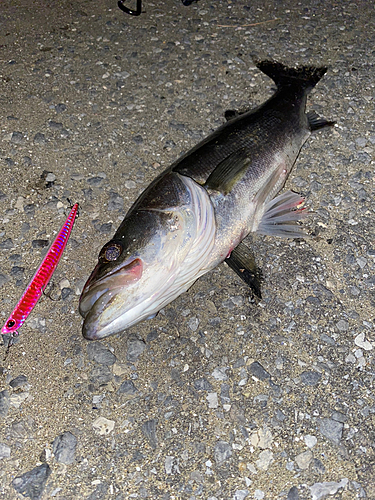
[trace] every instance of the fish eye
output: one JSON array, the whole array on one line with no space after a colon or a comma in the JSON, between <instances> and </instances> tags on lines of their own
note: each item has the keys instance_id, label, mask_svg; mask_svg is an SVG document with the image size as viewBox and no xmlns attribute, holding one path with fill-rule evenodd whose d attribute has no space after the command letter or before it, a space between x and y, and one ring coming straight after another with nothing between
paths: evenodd
<instances>
[{"instance_id":1,"label":"fish eye","mask_svg":"<svg viewBox=\"0 0 375 500\"><path fill-rule=\"evenodd\" d=\"M6 325L7 328L11 328L15 325L15 321L11 319L11 320L8 321Z\"/></svg>"},{"instance_id":2,"label":"fish eye","mask_svg":"<svg viewBox=\"0 0 375 500\"><path fill-rule=\"evenodd\" d=\"M103 248L101 254L100 253L100 258L107 262L116 261L121 254L123 249L121 245L117 243L112 243L107 246Z\"/></svg>"}]
</instances>

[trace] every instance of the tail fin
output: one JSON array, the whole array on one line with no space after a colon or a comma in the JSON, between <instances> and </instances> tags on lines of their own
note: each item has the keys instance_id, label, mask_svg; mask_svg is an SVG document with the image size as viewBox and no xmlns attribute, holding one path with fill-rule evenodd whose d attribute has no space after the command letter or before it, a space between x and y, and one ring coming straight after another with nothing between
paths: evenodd
<instances>
[{"instance_id":1,"label":"tail fin","mask_svg":"<svg viewBox=\"0 0 375 500\"><path fill-rule=\"evenodd\" d=\"M327 71L327 67L322 67L318 68L309 66L303 66L295 68L290 68L278 62L270 60L260 61L254 59L254 62L258 68L275 82L278 88L289 85L299 85L308 90L315 86Z\"/></svg>"}]
</instances>

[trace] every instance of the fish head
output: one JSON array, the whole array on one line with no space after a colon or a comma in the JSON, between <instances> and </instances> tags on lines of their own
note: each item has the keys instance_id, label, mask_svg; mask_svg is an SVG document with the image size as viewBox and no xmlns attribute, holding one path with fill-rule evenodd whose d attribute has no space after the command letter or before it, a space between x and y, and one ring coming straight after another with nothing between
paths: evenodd
<instances>
[{"instance_id":1,"label":"fish head","mask_svg":"<svg viewBox=\"0 0 375 500\"><path fill-rule=\"evenodd\" d=\"M154 316L163 307L168 283L172 282L180 263L187 251L189 237L192 233L189 212L180 210L175 212L139 211L124 220L113 239L103 246L99 254L98 262L83 289L80 299L79 310L84 319L83 328L83 336L89 340L97 340L122 331L144 319Z\"/></svg>"}]
</instances>

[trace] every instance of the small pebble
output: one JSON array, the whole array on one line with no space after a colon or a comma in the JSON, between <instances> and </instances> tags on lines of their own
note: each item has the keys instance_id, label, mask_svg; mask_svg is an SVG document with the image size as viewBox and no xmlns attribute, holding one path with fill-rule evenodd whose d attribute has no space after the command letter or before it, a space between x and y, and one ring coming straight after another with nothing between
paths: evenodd
<instances>
[{"instance_id":1,"label":"small pebble","mask_svg":"<svg viewBox=\"0 0 375 500\"><path fill-rule=\"evenodd\" d=\"M248 496L249 492L248 490L236 490L234 496L233 495L233 500L243 500ZM258 489L257 491L259 491ZM261 498L263 498L262 496Z\"/></svg>"},{"instance_id":2,"label":"small pebble","mask_svg":"<svg viewBox=\"0 0 375 500\"><path fill-rule=\"evenodd\" d=\"M215 446L214 453L214 458L217 464L220 465L224 462L228 460L232 455L232 449L229 443L228 443L224 441L218 441Z\"/></svg>"},{"instance_id":3,"label":"small pebble","mask_svg":"<svg viewBox=\"0 0 375 500\"><path fill-rule=\"evenodd\" d=\"M70 432L68 431L55 438L53 442L53 452L55 456L56 461L60 463L69 464L73 463L77 444L77 438Z\"/></svg>"},{"instance_id":4,"label":"small pebble","mask_svg":"<svg viewBox=\"0 0 375 500\"><path fill-rule=\"evenodd\" d=\"M126 180L124 184L127 189L135 189L137 186L137 184L132 180Z\"/></svg>"},{"instance_id":5,"label":"small pebble","mask_svg":"<svg viewBox=\"0 0 375 500\"><path fill-rule=\"evenodd\" d=\"M293 486L289 491L287 496L287 500L299 500L300 498L298 490L299 489L295 486Z\"/></svg>"},{"instance_id":6,"label":"small pebble","mask_svg":"<svg viewBox=\"0 0 375 500\"><path fill-rule=\"evenodd\" d=\"M0 249L3 249L8 250L14 248L14 246L13 242L11 238L9 238L0 242Z\"/></svg>"},{"instance_id":7,"label":"small pebble","mask_svg":"<svg viewBox=\"0 0 375 500\"><path fill-rule=\"evenodd\" d=\"M33 138L33 142L36 144L44 144L46 143L46 139L44 134L39 132L35 134Z\"/></svg>"},{"instance_id":8,"label":"small pebble","mask_svg":"<svg viewBox=\"0 0 375 500\"><path fill-rule=\"evenodd\" d=\"M42 495L44 488L49 477L52 471L48 464L45 463L27 472L20 476L18 476L12 481L12 485L14 489L25 497L28 497L32 500L39 500Z\"/></svg>"},{"instance_id":9,"label":"small pebble","mask_svg":"<svg viewBox=\"0 0 375 500\"><path fill-rule=\"evenodd\" d=\"M24 211L28 216L33 217L35 213L35 205L33 204L26 204L24 207Z\"/></svg>"},{"instance_id":10,"label":"small pebble","mask_svg":"<svg viewBox=\"0 0 375 500\"><path fill-rule=\"evenodd\" d=\"M308 468L313 457L312 451L308 450L302 453L301 453L295 457L295 461L300 469L304 470Z\"/></svg>"},{"instance_id":11,"label":"small pebble","mask_svg":"<svg viewBox=\"0 0 375 500\"><path fill-rule=\"evenodd\" d=\"M216 380L223 381L228 379L228 375L225 373L228 369L228 367L218 367L220 368L215 368L213 372L212 371L212 375Z\"/></svg>"},{"instance_id":12,"label":"small pebble","mask_svg":"<svg viewBox=\"0 0 375 500\"><path fill-rule=\"evenodd\" d=\"M93 367L92 372L91 370L90 380L92 383L101 385L106 384L113 378L113 375L108 365L98 365Z\"/></svg>"},{"instance_id":13,"label":"small pebble","mask_svg":"<svg viewBox=\"0 0 375 500\"><path fill-rule=\"evenodd\" d=\"M211 392L213 393L208 393L207 397L206 395L206 400L207 398L209 408L215 409L218 408L218 396L216 392Z\"/></svg>"},{"instance_id":14,"label":"small pebble","mask_svg":"<svg viewBox=\"0 0 375 500\"><path fill-rule=\"evenodd\" d=\"M70 288L63 288L61 291L61 299L64 300L73 293L73 290Z\"/></svg>"},{"instance_id":15,"label":"small pebble","mask_svg":"<svg viewBox=\"0 0 375 500\"><path fill-rule=\"evenodd\" d=\"M332 482L316 483L309 487L312 496L312 500L319 500L325 498L329 495L333 495L337 493L338 490L346 487L348 483L348 479L344 478L339 482Z\"/></svg>"},{"instance_id":16,"label":"small pebble","mask_svg":"<svg viewBox=\"0 0 375 500\"><path fill-rule=\"evenodd\" d=\"M108 349L102 344L98 342L94 342L87 345L87 351L89 359L94 361L99 364L108 365L108 366L113 365L116 361L116 356Z\"/></svg>"},{"instance_id":17,"label":"small pebble","mask_svg":"<svg viewBox=\"0 0 375 500\"><path fill-rule=\"evenodd\" d=\"M95 433L96 433L100 435L106 435L110 434L113 430L115 426L115 421L107 419L104 417L99 417L92 423Z\"/></svg>"},{"instance_id":18,"label":"small pebble","mask_svg":"<svg viewBox=\"0 0 375 500\"><path fill-rule=\"evenodd\" d=\"M56 175L54 173L50 172L48 172L45 178L45 181L49 183L54 182L56 179Z\"/></svg>"},{"instance_id":19,"label":"small pebble","mask_svg":"<svg viewBox=\"0 0 375 500\"><path fill-rule=\"evenodd\" d=\"M5 444L0 442L0 459L9 458L11 453L11 448Z\"/></svg>"},{"instance_id":20,"label":"small pebble","mask_svg":"<svg viewBox=\"0 0 375 500\"><path fill-rule=\"evenodd\" d=\"M52 120L51 119L48 123L49 127L54 130L62 130L63 128L63 124L60 122L56 122Z\"/></svg>"},{"instance_id":21,"label":"small pebble","mask_svg":"<svg viewBox=\"0 0 375 500\"><path fill-rule=\"evenodd\" d=\"M109 196L108 206L108 210L112 211L117 210L122 210L124 204L124 200L119 194L115 192L111 192Z\"/></svg>"},{"instance_id":22,"label":"small pebble","mask_svg":"<svg viewBox=\"0 0 375 500\"><path fill-rule=\"evenodd\" d=\"M21 132L15 131L14 133L13 131L11 138L11 142L15 144L20 144L24 142L24 136Z\"/></svg>"},{"instance_id":23,"label":"small pebble","mask_svg":"<svg viewBox=\"0 0 375 500\"><path fill-rule=\"evenodd\" d=\"M348 322L344 320L341 320L337 322L336 327L337 327L339 331L344 332L348 330L349 326Z\"/></svg>"},{"instance_id":24,"label":"small pebble","mask_svg":"<svg viewBox=\"0 0 375 500\"><path fill-rule=\"evenodd\" d=\"M64 103L60 103L55 106L55 109L58 114L59 113L64 112L67 108L67 107Z\"/></svg>"},{"instance_id":25,"label":"small pebble","mask_svg":"<svg viewBox=\"0 0 375 500\"><path fill-rule=\"evenodd\" d=\"M365 339L365 333L363 332L361 333L355 337L354 341L357 346L364 349L364 350L368 351L373 349L373 347L372 343Z\"/></svg>"},{"instance_id":26,"label":"small pebble","mask_svg":"<svg viewBox=\"0 0 375 500\"><path fill-rule=\"evenodd\" d=\"M6 283L8 282L10 278L9 277L2 273L0 273L0 287L1 287Z\"/></svg>"},{"instance_id":27,"label":"small pebble","mask_svg":"<svg viewBox=\"0 0 375 500\"><path fill-rule=\"evenodd\" d=\"M272 462L274 461L273 455L272 451L268 450L263 450L259 455L259 459L255 462L258 468L263 470L267 470Z\"/></svg>"},{"instance_id":28,"label":"small pebble","mask_svg":"<svg viewBox=\"0 0 375 500\"><path fill-rule=\"evenodd\" d=\"M249 370L252 376L262 381L270 378L270 375L259 362L255 361L249 366Z\"/></svg>"},{"instance_id":29,"label":"small pebble","mask_svg":"<svg viewBox=\"0 0 375 500\"><path fill-rule=\"evenodd\" d=\"M313 386L317 385L321 378L321 374L317 372L313 371L304 371L306 372L302 372L300 376L301 378L302 383L309 386Z\"/></svg>"},{"instance_id":30,"label":"small pebble","mask_svg":"<svg viewBox=\"0 0 375 500\"><path fill-rule=\"evenodd\" d=\"M324 418L320 420L319 428L322 435L327 438L335 444L339 444L342 437L343 427L343 423L335 421L334 419Z\"/></svg>"},{"instance_id":31,"label":"small pebble","mask_svg":"<svg viewBox=\"0 0 375 500\"><path fill-rule=\"evenodd\" d=\"M310 435L306 435L305 437L304 435L304 441L307 447L312 448L317 444L317 438L314 436Z\"/></svg>"},{"instance_id":32,"label":"small pebble","mask_svg":"<svg viewBox=\"0 0 375 500\"><path fill-rule=\"evenodd\" d=\"M137 362L139 357L143 352L145 350L146 346L145 342L142 341L135 337L131 337L128 341L128 347L127 351L126 358L129 362L133 363Z\"/></svg>"},{"instance_id":33,"label":"small pebble","mask_svg":"<svg viewBox=\"0 0 375 500\"><path fill-rule=\"evenodd\" d=\"M19 375L10 381L9 384L13 389L22 388L29 388L30 386L28 382L27 377L24 375Z\"/></svg>"},{"instance_id":34,"label":"small pebble","mask_svg":"<svg viewBox=\"0 0 375 500\"><path fill-rule=\"evenodd\" d=\"M188 323L188 327L194 332L198 329L199 323L199 319L197 317L193 317L189 319Z\"/></svg>"},{"instance_id":35,"label":"small pebble","mask_svg":"<svg viewBox=\"0 0 375 500\"><path fill-rule=\"evenodd\" d=\"M118 394L128 394L132 395L136 393L138 391L134 384L132 380L125 380L121 385L118 390Z\"/></svg>"},{"instance_id":36,"label":"small pebble","mask_svg":"<svg viewBox=\"0 0 375 500\"><path fill-rule=\"evenodd\" d=\"M143 137L140 135L136 135L132 137L132 140L137 144L142 144L143 142Z\"/></svg>"},{"instance_id":37,"label":"small pebble","mask_svg":"<svg viewBox=\"0 0 375 500\"><path fill-rule=\"evenodd\" d=\"M312 462L312 466L314 471L319 474L325 474L326 469L325 468L322 462L318 459L314 458Z\"/></svg>"},{"instance_id":38,"label":"small pebble","mask_svg":"<svg viewBox=\"0 0 375 500\"><path fill-rule=\"evenodd\" d=\"M48 240L40 239L35 239L37 240L32 240L32 246L33 248L37 248L39 249L47 247L49 245L49 241Z\"/></svg>"},{"instance_id":39,"label":"small pebble","mask_svg":"<svg viewBox=\"0 0 375 500\"><path fill-rule=\"evenodd\" d=\"M29 396L29 392L17 392L19 393L12 394L10 397L10 406L11 406L18 409L22 404Z\"/></svg>"},{"instance_id":40,"label":"small pebble","mask_svg":"<svg viewBox=\"0 0 375 500\"><path fill-rule=\"evenodd\" d=\"M4 390L0 392L0 417L4 418L5 416L6 418L9 409L10 403L10 399L9 392L6 390Z\"/></svg>"},{"instance_id":41,"label":"small pebble","mask_svg":"<svg viewBox=\"0 0 375 500\"><path fill-rule=\"evenodd\" d=\"M271 447L273 441L273 437L271 432L269 428L266 426L251 434L250 440L251 444L255 447L259 447L261 449L266 449Z\"/></svg>"},{"instance_id":42,"label":"small pebble","mask_svg":"<svg viewBox=\"0 0 375 500\"><path fill-rule=\"evenodd\" d=\"M87 183L92 186L98 187L103 181L103 177L99 176L95 176L97 177L92 177L88 179L87 178Z\"/></svg>"},{"instance_id":43,"label":"small pebble","mask_svg":"<svg viewBox=\"0 0 375 500\"><path fill-rule=\"evenodd\" d=\"M113 374L116 376L121 376L126 373L127 373L128 369L123 365L119 363L115 363L113 366L112 371L113 369Z\"/></svg>"}]
</instances>

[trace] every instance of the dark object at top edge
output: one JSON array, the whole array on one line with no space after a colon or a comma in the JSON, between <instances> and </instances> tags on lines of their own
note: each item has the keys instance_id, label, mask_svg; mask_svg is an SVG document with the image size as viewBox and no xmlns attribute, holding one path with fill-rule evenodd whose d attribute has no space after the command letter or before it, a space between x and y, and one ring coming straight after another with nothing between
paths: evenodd
<instances>
[{"instance_id":1,"label":"dark object at top edge","mask_svg":"<svg viewBox=\"0 0 375 500\"><path fill-rule=\"evenodd\" d=\"M118 7L123 11L130 15L137 16L141 15L142 9L142 0L137 0L137 3L136 10L130 9L124 5L124 0L119 0L118 3ZM189 6L194 2L200 1L198 0L182 0L182 4L185 6Z\"/></svg>"}]
</instances>

